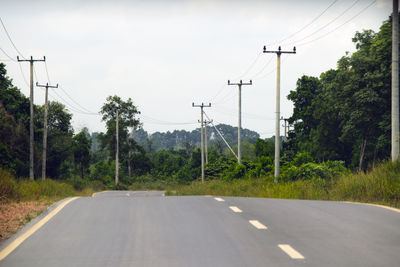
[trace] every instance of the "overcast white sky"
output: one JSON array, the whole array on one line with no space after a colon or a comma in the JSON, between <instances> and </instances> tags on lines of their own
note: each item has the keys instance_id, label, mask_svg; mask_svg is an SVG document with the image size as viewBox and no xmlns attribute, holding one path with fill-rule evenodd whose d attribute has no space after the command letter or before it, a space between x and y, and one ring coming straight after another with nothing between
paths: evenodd
<instances>
[{"instance_id":1,"label":"overcast white sky","mask_svg":"<svg viewBox=\"0 0 400 267\"><path fill-rule=\"evenodd\" d=\"M270 1L187 0L79 1L34 1L2 0L0 15L15 45L24 56L38 58L46 56L51 83L60 83L61 89L51 89L49 98L64 103L73 115L73 125L76 131L86 126L91 131L104 131L105 127L99 115L82 114L86 112L98 112L108 95L117 95L125 99L131 97L141 112L140 118L148 132L182 129L191 130L200 126L197 122L200 116L199 108L192 108L192 102L198 104L211 102L212 106L204 111L216 122L237 126L238 87L226 85L228 78L233 82L253 80L253 86L244 86L242 90L242 127L257 131L264 137L274 136L275 93L276 81L276 54L261 54L263 45L275 50L280 44L284 50L290 50L297 45L297 55L283 55L281 66L281 112L283 117L290 117L293 107L286 97L290 91L295 89L297 79L303 75L318 76L322 72L335 67L338 59L348 51L355 51L351 39L357 30L370 29L378 31L381 24L391 13L391 0L378 0L360 14L373 0L308 0L298 1L292 0ZM11 61L0 50L0 58L7 66L8 74L25 95L29 96L29 89L22 76L19 64ZM5 34L4 30L0 28L0 47L14 59L18 55ZM35 66L39 83L47 83L45 65L39 61ZM44 90L35 88L35 104L44 104ZM279 42L305 27L334 2L332 6L314 22L294 36ZM24 75L29 81L29 63L21 63Z\"/></svg>"}]
</instances>

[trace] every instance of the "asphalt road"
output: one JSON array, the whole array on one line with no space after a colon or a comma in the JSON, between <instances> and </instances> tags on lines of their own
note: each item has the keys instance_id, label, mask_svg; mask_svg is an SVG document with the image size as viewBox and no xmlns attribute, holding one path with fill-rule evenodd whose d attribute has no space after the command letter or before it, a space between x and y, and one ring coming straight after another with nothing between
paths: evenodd
<instances>
[{"instance_id":1,"label":"asphalt road","mask_svg":"<svg viewBox=\"0 0 400 267\"><path fill-rule=\"evenodd\" d=\"M53 266L217 266L396 266L400 266L400 213L378 207L359 204L336 202L223 197L219 198L202 196L194 197L164 197L162 192L142 192L120 191L99 193L92 197L79 198L71 202L0 262L0 266Z\"/></svg>"}]
</instances>

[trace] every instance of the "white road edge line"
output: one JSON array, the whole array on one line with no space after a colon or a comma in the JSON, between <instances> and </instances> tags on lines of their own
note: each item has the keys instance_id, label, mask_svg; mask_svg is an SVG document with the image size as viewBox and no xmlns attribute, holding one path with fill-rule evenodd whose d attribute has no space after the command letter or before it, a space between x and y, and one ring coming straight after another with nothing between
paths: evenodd
<instances>
[{"instance_id":1,"label":"white road edge line","mask_svg":"<svg viewBox=\"0 0 400 267\"><path fill-rule=\"evenodd\" d=\"M242 211L242 210L235 206L230 206L230 209L235 212L237 213L241 213Z\"/></svg>"},{"instance_id":2,"label":"white road edge line","mask_svg":"<svg viewBox=\"0 0 400 267\"><path fill-rule=\"evenodd\" d=\"M250 225L251 224L258 229L262 229L266 230L267 228L268 227L264 225L257 220L249 220Z\"/></svg>"},{"instance_id":3,"label":"white road edge line","mask_svg":"<svg viewBox=\"0 0 400 267\"><path fill-rule=\"evenodd\" d=\"M220 202L224 202L225 200L221 198L217 197L214 198L214 199Z\"/></svg>"},{"instance_id":4,"label":"white road edge line","mask_svg":"<svg viewBox=\"0 0 400 267\"><path fill-rule=\"evenodd\" d=\"M45 224L62 209L68 204L79 197L75 197L68 199L63 202L59 205L47 215L37 223L34 225L23 234L17 238L7 246L7 247L0 251L0 261L4 259L6 257L23 242Z\"/></svg>"},{"instance_id":5,"label":"white road edge line","mask_svg":"<svg viewBox=\"0 0 400 267\"><path fill-rule=\"evenodd\" d=\"M304 259L304 256L294 249L294 248L287 244L280 244L277 246L281 249L288 255L293 259Z\"/></svg>"}]
</instances>

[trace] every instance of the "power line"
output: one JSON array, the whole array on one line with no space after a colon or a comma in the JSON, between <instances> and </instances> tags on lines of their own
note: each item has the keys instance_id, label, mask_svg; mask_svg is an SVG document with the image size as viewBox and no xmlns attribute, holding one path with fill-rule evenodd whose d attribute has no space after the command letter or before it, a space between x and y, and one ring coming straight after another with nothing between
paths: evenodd
<instances>
[{"instance_id":1,"label":"power line","mask_svg":"<svg viewBox=\"0 0 400 267\"><path fill-rule=\"evenodd\" d=\"M323 29L327 27L341 17L357 4L360 0L356 0L346 9L340 14L332 20L323 26L319 28L310 34L304 37L299 40L294 41L286 44L284 45L291 45L295 43L298 43L314 35Z\"/></svg>"},{"instance_id":2,"label":"power line","mask_svg":"<svg viewBox=\"0 0 400 267\"><path fill-rule=\"evenodd\" d=\"M5 52L5 50L3 50L0 46L0 51L2 51L2 52L5 56L9 58L9 60L14 61L12 62L16 62L16 60L14 59Z\"/></svg>"},{"instance_id":3,"label":"power line","mask_svg":"<svg viewBox=\"0 0 400 267\"><path fill-rule=\"evenodd\" d=\"M0 16L0 21L5 32L9 40L14 48L20 56L24 59L25 59L25 58L20 51L19 51L14 43L11 38L4 24L2 19L1 18Z\"/></svg>"},{"instance_id":4,"label":"power line","mask_svg":"<svg viewBox=\"0 0 400 267\"><path fill-rule=\"evenodd\" d=\"M253 77L253 79L258 77L258 74L259 76L272 61L273 57L270 57L270 60L266 62L266 63L259 72L256 73Z\"/></svg>"},{"instance_id":5,"label":"power line","mask_svg":"<svg viewBox=\"0 0 400 267\"><path fill-rule=\"evenodd\" d=\"M45 61L45 67L47 78L49 83L51 83L48 70L47 64Z\"/></svg>"},{"instance_id":6,"label":"power line","mask_svg":"<svg viewBox=\"0 0 400 267\"><path fill-rule=\"evenodd\" d=\"M94 113L94 112L89 110L81 105L70 96L63 88L64 87L60 87L61 91L64 92L65 95L73 102L78 106L76 107L78 107L84 111L90 113Z\"/></svg>"},{"instance_id":7,"label":"power line","mask_svg":"<svg viewBox=\"0 0 400 267\"><path fill-rule=\"evenodd\" d=\"M250 65L245 71L243 74L235 78L238 79L246 75L252 68L257 62L260 57L261 57L262 53L261 51L260 53L258 53L256 57Z\"/></svg>"},{"instance_id":8,"label":"power line","mask_svg":"<svg viewBox=\"0 0 400 267\"><path fill-rule=\"evenodd\" d=\"M334 0L330 5L317 16L314 19L304 26L299 30L292 34L284 38L269 45L275 45L289 39L294 36L306 29L309 26L317 20L330 8L339 0Z\"/></svg>"},{"instance_id":9,"label":"power line","mask_svg":"<svg viewBox=\"0 0 400 267\"><path fill-rule=\"evenodd\" d=\"M323 38L324 37L332 33L346 24L357 17L365 11L370 7L377 1L375 0L374 0L359 12L348 20L346 21L342 24L330 31L325 34L318 37L312 40L302 43L298 44L298 46L302 46L316 41Z\"/></svg>"},{"instance_id":10,"label":"power line","mask_svg":"<svg viewBox=\"0 0 400 267\"><path fill-rule=\"evenodd\" d=\"M154 122L148 122L146 123L152 124L169 125L183 125L196 124L198 123L193 121L187 122L176 122L166 121L158 119L148 116L142 114L140 115L144 118L146 118Z\"/></svg>"},{"instance_id":11,"label":"power line","mask_svg":"<svg viewBox=\"0 0 400 267\"><path fill-rule=\"evenodd\" d=\"M29 88L30 85L29 84L23 72L21 63L18 61L20 71L24 81L27 87Z\"/></svg>"},{"instance_id":12,"label":"power line","mask_svg":"<svg viewBox=\"0 0 400 267\"><path fill-rule=\"evenodd\" d=\"M222 84L224 85L221 85L218 91L211 99L211 100L216 98L223 90L227 88L226 85L227 84Z\"/></svg>"},{"instance_id":13,"label":"power line","mask_svg":"<svg viewBox=\"0 0 400 267\"><path fill-rule=\"evenodd\" d=\"M56 90L52 91L55 93L60 100L57 100L61 103L64 104L67 108L76 113L87 115L101 115L100 113L92 112L86 112L78 109L72 105L70 103L60 96ZM51 97L56 98L53 95L49 94Z\"/></svg>"}]
</instances>

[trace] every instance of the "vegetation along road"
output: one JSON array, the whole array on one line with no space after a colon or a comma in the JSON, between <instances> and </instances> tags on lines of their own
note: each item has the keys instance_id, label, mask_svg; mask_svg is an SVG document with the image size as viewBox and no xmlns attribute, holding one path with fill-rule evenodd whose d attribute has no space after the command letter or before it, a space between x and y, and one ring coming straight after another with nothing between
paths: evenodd
<instances>
[{"instance_id":1,"label":"vegetation along road","mask_svg":"<svg viewBox=\"0 0 400 267\"><path fill-rule=\"evenodd\" d=\"M224 197L201 196L179 197L165 197L163 191L111 191L98 193L91 197L69 199L69 203L0 262L0 266L214 266L396 266L400 260L399 248L400 232L400 215L397 211L369 205L341 202ZM17 237L4 243L0 254L4 257L4 251ZM19 233L19 237L30 230L25 229Z\"/></svg>"}]
</instances>

